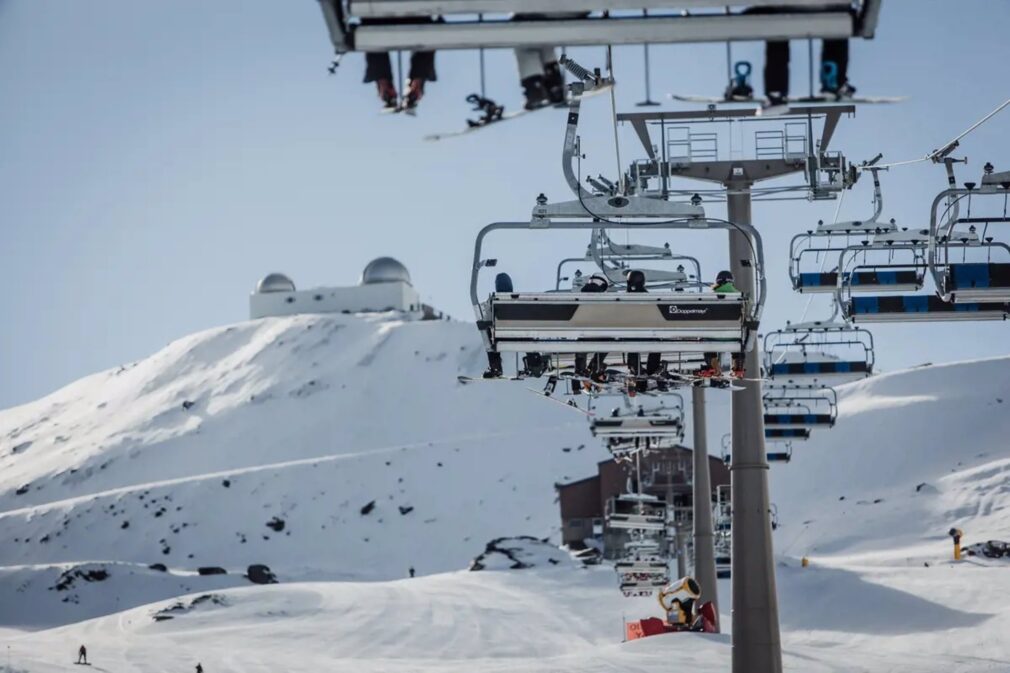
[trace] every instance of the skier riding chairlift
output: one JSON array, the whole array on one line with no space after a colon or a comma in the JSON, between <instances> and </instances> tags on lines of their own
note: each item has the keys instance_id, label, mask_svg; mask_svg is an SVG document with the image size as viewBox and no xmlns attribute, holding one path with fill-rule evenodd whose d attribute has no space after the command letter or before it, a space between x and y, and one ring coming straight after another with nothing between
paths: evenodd
<instances>
[{"instance_id":1,"label":"skier riding chairlift","mask_svg":"<svg viewBox=\"0 0 1010 673\"><path fill-rule=\"evenodd\" d=\"M707 378L720 378L723 374L719 354L712 352L705 352L704 357L705 365L697 372L699 376ZM711 286L713 292L717 294L739 294L740 290L735 286L733 274L727 270L718 272L715 283ZM743 378L744 372L743 353L737 353L733 355L732 369L733 375L738 378Z\"/></svg>"},{"instance_id":2,"label":"skier riding chairlift","mask_svg":"<svg viewBox=\"0 0 1010 673\"><path fill-rule=\"evenodd\" d=\"M578 353L575 357L575 371L577 375L585 375L594 380L600 382L604 382L606 369L605 360L607 353L595 353L587 365L587 358L585 353ZM592 274L579 291L585 293L604 293L609 289L610 283L603 274Z\"/></svg>"},{"instance_id":3,"label":"skier riding chairlift","mask_svg":"<svg viewBox=\"0 0 1010 673\"><path fill-rule=\"evenodd\" d=\"M419 50L411 53L407 89L400 103L397 86L394 82L394 76L389 52L365 52L366 67L363 83L375 82L378 94L385 109L392 110L400 106L405 110L413 110L423 96L425 83L429 81L437 81L435 66L435 51ZM398 19L362 19L362 25L378 25L392 23L415 23L422 24L434 22L434 18L414 17Z\"/></svg>"},{"instance_id":4,"label":"skier riding chairlift","mask_svg":"<svg viewBox=\"0 0 1010 673\"><path fill-rule=\"evenodd\" d=\"M501 353L494 351L488 353L489 368L483 375L484 378L495 378L501 376L503 372L503 366ZM514 291L513 282L509 274L503 272L496 275L495 280L495 291L505 293Z\"/></svg>"},{"instance_id":5,"label":"skier riding chairlift","mask_svg":"<svg viewBox=\"0 0 1010 673\"><path fill-rule=\"evenodd\" d=\"M857 90L848 81L849 44L847 39L824 39L822 43L820 79L821 83L821 94L839 100L852 97ZM770 40L766 42L764 77L765 95L770 105L784 105L789 101L790 45L788 40ZM726 97L731 99L744 100L753 98L753 90L747 80L751 70L749 63L741 62L737 66L746 63L746 68L735 67L735 74ZM804 10L796 8L759 7L746 9L744 14L761 14L798 13ZM850 11L851 7L847 2L817 9Z\"/></svg>"},{"instance_id":6,"label":"skier riding chairlift","mask_svg":"<svg viewBox=\"0 0 1010 673\"><path fill-rule=\"evenodd\" d=\"M534 110L551 105L559 104L565 102L564 80L555 47L551 46L542 47L524 47L515 49L515 57L525 100L524 105L525 110ZM552 14L515 14L512 19L525 20L554 17ZM559 14L558 17L563 18L569 14Z\"/></svg>"},{"instance_id":7,"label":"skier riding chairlift","mask_svg":"<svg viewBox=\"0 0 1010 673\"><path fill-rule=\"evenodd\" d=\"M626 287L628 293L647 293L645 272L639 270L629 270L626 277ZM658 373L662 366L660 353L648 353L646 365L645 374L650 376ZM641 375L640 353L627 353L627 359L629 371L632 376L637 376ZM647 392L647 381L636 381L637 392Z\"/></svg>"}]
</instances>

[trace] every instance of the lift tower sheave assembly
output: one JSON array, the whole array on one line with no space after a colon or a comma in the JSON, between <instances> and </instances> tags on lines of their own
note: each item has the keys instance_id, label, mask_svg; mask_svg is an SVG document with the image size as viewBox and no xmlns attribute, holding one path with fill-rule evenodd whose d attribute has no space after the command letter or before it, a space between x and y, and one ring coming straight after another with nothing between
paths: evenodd
<instances>
[{"instance_id":1,"label":"lift tower sheave assembly","mask_svg":"<svg viewBox=\"0 0 1010 673\"><path fill-rule=\"evenodd\" d=\"M790 107L780 115L763 117L760 110L709 109L700 111L637 112L617 114L618 122L630 123L649 158L633 164L628 177L639 193L667 198L678 190L671 189L671 179L692 179L717 183L725 189L727 212L731 271L739 290L746 296L764 281L748 237L741 233L752 227L751 206L758 182L802 173L805 183L781 188L785 191L803 191L803 198L831 198L854 182L855 174L841 155L828 153L828 147L841 116L855 113L852 105ZM752 340L744 350L745 377L732 397L732 616L732 673L782 673L782 659L772 540L771 512L760 375L760 345ZM745 158L740 147L733 149L734 132L755 124L780 127L770 130L753 126L753 155ZM730 157L719 156L719 132L711 132L715 125L729 126ZM652 141L652 132L659 130L659 146ZM814 126L820 126L820 134L815 139Z\"/></svg>"}]
</instances>

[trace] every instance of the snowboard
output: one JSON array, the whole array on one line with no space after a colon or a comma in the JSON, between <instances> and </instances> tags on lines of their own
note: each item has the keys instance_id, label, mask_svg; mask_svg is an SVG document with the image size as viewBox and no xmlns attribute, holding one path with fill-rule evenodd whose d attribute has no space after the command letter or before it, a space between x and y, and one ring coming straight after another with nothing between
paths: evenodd
<instances>
[{"instance_id":1,"label":"snowboard","mask_svg":"<svg viewBox=\"0 0 1010 673\"><path fill-rule=\"evenodd\" d=\"M469 122L467 128L461 130L425 135L424 140L432 142L467 135L529 114L551 109L564 108L569 105L570 99L554 105L548 105L530 110L524 108L508 112L503 112L492 120L486 121ZM588 99L610 91L613 86L613 82L609 82L581 95L581 99Z\"/></svg>"}]
</instances>

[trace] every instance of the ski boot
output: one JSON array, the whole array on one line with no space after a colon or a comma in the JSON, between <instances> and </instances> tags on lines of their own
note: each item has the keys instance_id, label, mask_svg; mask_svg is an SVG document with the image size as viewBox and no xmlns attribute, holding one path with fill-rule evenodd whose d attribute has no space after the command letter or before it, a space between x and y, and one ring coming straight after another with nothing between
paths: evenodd
<instances>
[{"instance_id":1,"label":"ski boot","mask_svg":"<svg viewBox=\"0 0 1010 673\"><path fill-rule=\"evenodd\" d=\"M531 111L547 106L550 102L545 84L545 78L540 74L525 78L521 82L524 92L525 101L524 108Z\"/></svg>"},{"instance_id":2,"label":"ski boot","mask_svg":"<svg viewBox=\"0 0 1010 673\"><path fill-rule=\"evenodd\" d=\"M549 103L555 105L563 105L566 101L566 97L564 83L564 78L558 62L552 62L544 65L544 76L543 80Z\"/></svg>"},{"instance_id":3,"label":"ski boot","mask_svg":"<svg viewBox=\"0 0 1010 673\"><path fill-rule=\"evenodd\" d=\"M483 373L483 378L488 379L498 378L502 376L503 372L502 358L500 353L496 352L488 352L487 354L489 365L489 369Z\"/></svg>"},{"instance_id":4,"label":"ski boot","mask_svg":"<svg viewBox=\"0 0 1010 673\"><path fill-rule=\"evenodd\" d=\"M696 375L703 378L711 378L716 379L722 377L722 371L720 359L718 354L707 354L706 361L704 365L701 368L697 370Z\"/></svg>"},{"instance_id":5,"label":"ski boot","mask_svg":"<svg viewBox=\"0 0 1010 673\"><path fill-rule=\"evenodd\" d=\"M784 92L774 91L770 91L766 93L767 101L767 106L772 107L783 106L788 104L788 100L787 96Z\"/></svg>"},{"instance_id":6,"label":"ski boot","mask_svg":"<svg viewBox=\"0 0 1010 673\"><path fill-rule=\"evenodd\" d=\"M378 79L376 83L379 98L382 100L384 109L395 109L398 105L398 93L391 80L385 79Z\"/></svg>"},{"instance_id":7,"label":"ski boot","mask_svg":"<svg viewBox=\"0 0 1010 673\"><path fill-rule=\"evenodd\" d=\"M534 378L540 378L548 369L550 362L549 358L544 357L541 353L533 352L529 352L523 358L523 365L525 373Z\"/></svg>"},{"instance_id":8,"label":"ski boot","mask_svg":"<svg viewBox=\"0 0 1010 673\"><path fill-rule=\"evenodd\" d=\"M424 79L411 79L408 84L407 91L404 97L403 104L404 110L414 110L424 94Z\"/></svg>"},{"instance_id":9,"label":"ski boot","mask_svg":"<svg viewBox=\"0 0 1010 673\"><path fill-rule=\"evenodd\" d=\"M835 88L830 88L822 87L820 94L826 98L833 98L840 101L853 98L857 89L847 82Z\"/></svg>"}]
</instances>

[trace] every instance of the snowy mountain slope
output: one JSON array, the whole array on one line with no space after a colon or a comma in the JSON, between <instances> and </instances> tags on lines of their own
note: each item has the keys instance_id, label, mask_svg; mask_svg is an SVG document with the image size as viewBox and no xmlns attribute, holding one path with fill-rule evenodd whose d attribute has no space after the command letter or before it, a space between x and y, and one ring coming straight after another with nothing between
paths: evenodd
<instances>
[{"instance_id":1,"label":"snowy mountain slope","mask_svg":"<svg viewBox=\"0 0 1010 673\"><path fill-rule=\"evenodd\" d=\"M78 644L86 643L96 668L108 671L167 672L190 669L199 661L207 671L250 672L284 671L391 672L575 673L693 671L708 673L729 670L729 634L670 634L622 644L622 615L630 619L659 613L651 598L625 599L614 589L612 571L607 568L548 567L514 571L454 572L398 581L298 583L217 591L205 599L191 595L60 628L8 637L13 667L43 673L65 670ZM947 566L896 572L814 567L781 570L785 670L815 673L1006 671L1010 665L1010 648L1004 639L1010 616L985 595L1010 590L1010 577L1003 569ZM171 621L153 620L176 605Z\"/></svg>"},{"instance_id":2,"label":"snowy mountain slope","mask_svg":"<svg viewBox=\"0 0 1010 673\"><path fill-rule=\"evenodd\" d=\"M813 432L810 441L796 444L790 464L772 466L771 490L782 525L777 534L777 552L797 556L805 554L828 555L874 554L918 562L949 553L948 531L953 525L964 529L969 540L1010 537L1010 357L925 367L882 375L839 387L840 413L834 429Z\"/></svg>"},{"instance_id":3,"label":"snowy mountain slope","mask_svg":"<svg viewBox=\"0 0 1010 673\"><path fill-rule=\"evenodd\" d=\"M606 453L591 439L583 416L542 401L517 384L459 385L457 374L478 374L485 363L473 325L449 322L413 322L390 316L308 316L254 321L184 337L143 361L83 379L41 400L0 414L0 533L0 567L18 567L17 582L0 582L0 605L31 597L50 607L64 597L50 590L54 565L107 561L144 566L159 561L175 572L190 573L202 566L223 567L234 584L250 563L266 564L282 579L386 579L404 576L411 565L421 574L463 568L491 538L512 534L551 535L559 526L553 483L590 473ZM179 593L178 582L159 582L172 591L158 596L117 589L123 566L112 566L99 594L113 593L124 607ZM110 601L83 601L65 614L55 611L51 623L103 614ZM193 592L220 586L223 578L187 578ZM0 611L2 623L17 623L17 615ZM37 580L31 582L26 568L38 568Z\"/></svg>"},{"instance_id":4,"label":"snowy mountain slope","mask_svg":"<svg viewBox=\"0 0 1010 673\"><path fill-rule=\"evenodd\" d=\"M101 652L106 670L177 670L180 650L220 670L255 671L284 662L286 670L424 671L433 670L668 671L671 656L698 671L724 670L730 654L727 637L669 636L621 645L621 619L659 614L652 600L621 598L610 569L560 567L504 572L458 573L494 537L519 534L550 535L558 525L553 483L588 475L605 452L588 436L584 416L536 399L519 384L457 385L457 373L477 374L484 365L479 342L471 324L404 322L396 315L304 317L249 322L193 335L134 365L89 377L31 405L0 413L0 570L0 624L28 628L75 623L14 638L15 657L33 671L58 670L80 640ZM791 670L1009 670L1010 652L1003 642L1010 615L992 596L1010 589L1001 561L950 562L949 526L964 527L969 540L1007 536L1010 451L1002 406L1010 397L1010 357L897 372L843 387L838 425L796 446L792 463L772 466L772 492L782 526L775 532L786 661ZM283 584L253 588L242 576L252 563L268 564ZM179 603L172 620L154 623L152 613ZM225 595L224 604L205 601L189 610L194 596ZM723 621L729 627L729 585L722 583ZM199 576L199 567L220 566L228 574ZM399 582L411 565L426 577ZM68 572L77 574L70 588L57 590ZM798 556L811 556L811 568L799 568Z\"/></svg>"}]
</instances>

